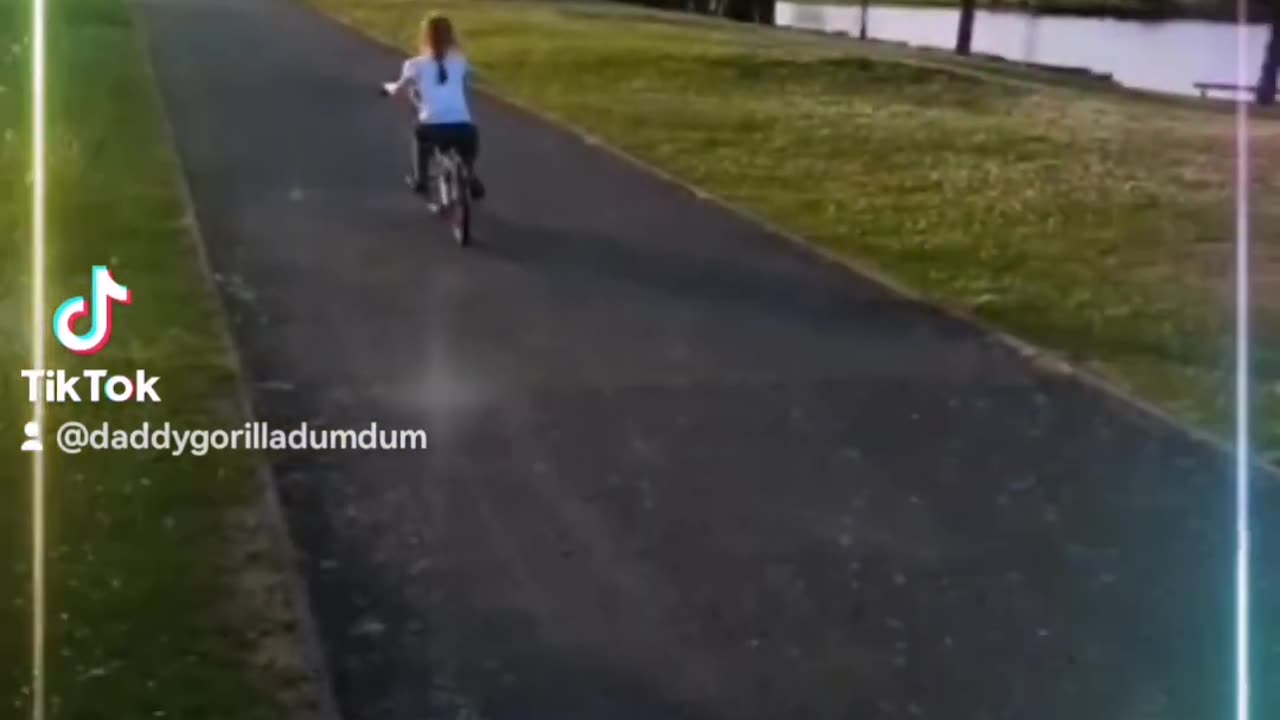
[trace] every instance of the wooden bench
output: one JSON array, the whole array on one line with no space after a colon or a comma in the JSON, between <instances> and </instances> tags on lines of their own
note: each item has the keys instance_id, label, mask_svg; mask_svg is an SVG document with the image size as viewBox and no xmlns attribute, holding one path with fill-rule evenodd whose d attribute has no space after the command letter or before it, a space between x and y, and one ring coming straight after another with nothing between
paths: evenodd
<instances>
[{"instance_id":1,"label":"wooden bench","mask_svg":"<svg viewBox=\"0 0 1280 720\"><path fill-rule=\"evenodd\" d=\"M1199 92L1201 98L1206 98L1211 91L1227 91L1239 93L1247 93L1252 94L1256 92L1256 86L1242 86L1229 83L1201 82L1197 82L1192 84Z\"/></svg>"}]
</instances>

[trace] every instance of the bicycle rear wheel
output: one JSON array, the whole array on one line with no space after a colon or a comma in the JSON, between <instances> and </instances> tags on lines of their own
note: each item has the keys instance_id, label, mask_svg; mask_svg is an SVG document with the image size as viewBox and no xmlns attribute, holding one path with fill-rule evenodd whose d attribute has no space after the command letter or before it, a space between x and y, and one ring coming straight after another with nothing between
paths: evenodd
<instances>
[{"instance_id":1,"label":"bicycle rear wheel","mask_svg":"<svg viewBox=\"0 0 1280 720\"><path fill-rule=\"evenodd\" d=\"M465 163L455 156L453 159L451 177L452 181L451 214L451 223L455 239L460 246L466 246L470 244L472 239L471 222L472 218L471 207L470 179Z\"/></svg>"}]
</instances>

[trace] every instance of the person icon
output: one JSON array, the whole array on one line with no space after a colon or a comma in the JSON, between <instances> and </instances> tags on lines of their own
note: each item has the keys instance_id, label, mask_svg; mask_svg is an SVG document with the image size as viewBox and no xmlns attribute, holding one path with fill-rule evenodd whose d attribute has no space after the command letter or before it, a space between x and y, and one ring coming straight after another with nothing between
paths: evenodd
<instances>
[{"instance_id":1,"label":"person icon","mask_svg":"<svg viewBox=\"0 0 1280 720\"><path fill-rule=\"evenodd\" d=\"M21 451L26 452L42 452L43 445L39 437L39 426L37 422L33 420L26 423L24 427L24 433L26 437L21 446Z\"/></svg>"}]
</instances>

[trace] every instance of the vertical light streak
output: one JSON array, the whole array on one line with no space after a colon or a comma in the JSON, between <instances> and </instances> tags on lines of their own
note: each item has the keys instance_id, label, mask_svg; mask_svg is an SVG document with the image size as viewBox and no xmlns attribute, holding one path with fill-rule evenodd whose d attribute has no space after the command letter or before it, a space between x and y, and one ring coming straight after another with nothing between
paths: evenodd
<instances>
[{"instance_id":1,"label":"vertical light streak","mask_svg":"<svg viewBox=\"0 0 1280 720\"><path fill-rule=\"evenodd\" d=\"M32 11L32 198L32 367L38 369L45 368L45 313L46 155L46 0L33 0ZM32 528L31 560L32 572L32 638L31 713L33 720L44 720L46 688L45 627L45 471L42 452L33 452L31 494ZM43 439L45 405L42 392L38 394L34 409L34 421Z\"/></svg>"},{"instance_id":2,"label":"vertical light streak","mask_svg":"<svg viewBox=\"0 0 1280 720\"><path fill-rule=\"evenodd\" d=\"M1250 523L1249 330L1249 131L1248 120L1250 100L1242 95L1236 103L1236 144L1235 281L1236 285L1235 352L1235 491L1236 497L1235 628L1236 720L1249 720L1250 714ZM1247 0L1238 0L1237 45L1237 87L1248 87L1248 60L1249 34Z\"/></svg>"}]
</instances>

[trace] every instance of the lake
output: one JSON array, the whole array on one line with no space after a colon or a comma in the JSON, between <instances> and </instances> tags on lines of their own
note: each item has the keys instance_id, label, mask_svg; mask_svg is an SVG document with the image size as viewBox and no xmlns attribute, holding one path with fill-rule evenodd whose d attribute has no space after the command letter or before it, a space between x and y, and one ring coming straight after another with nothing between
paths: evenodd
<instances>
[{"instance_id":1,"label":"lake","mask_svg":"<svg viewBox=\"0 0 1280 720\"><path fill-rule=\"evenodd\" d=\"M972 47L974 53L994 55L1010 60L1083 68L1110 75L1119 83L1136 88L1186 95L1198 95L1192 84L1200 81L1233 83L1237 81L1237 27L1230 23L1199 21L1165 21L1155 22L984 11L977 12ZM958 19L958 9L872 5L867 15L867 33L870 38L938 48L954 48ZM862 11L858 6L813 5L778 2L775 21L781 26L859 35ZM1250 25L1247 29L1247 85L1255 84L1269 31L1265 25Z\"/></svg>"}]
</instances>

